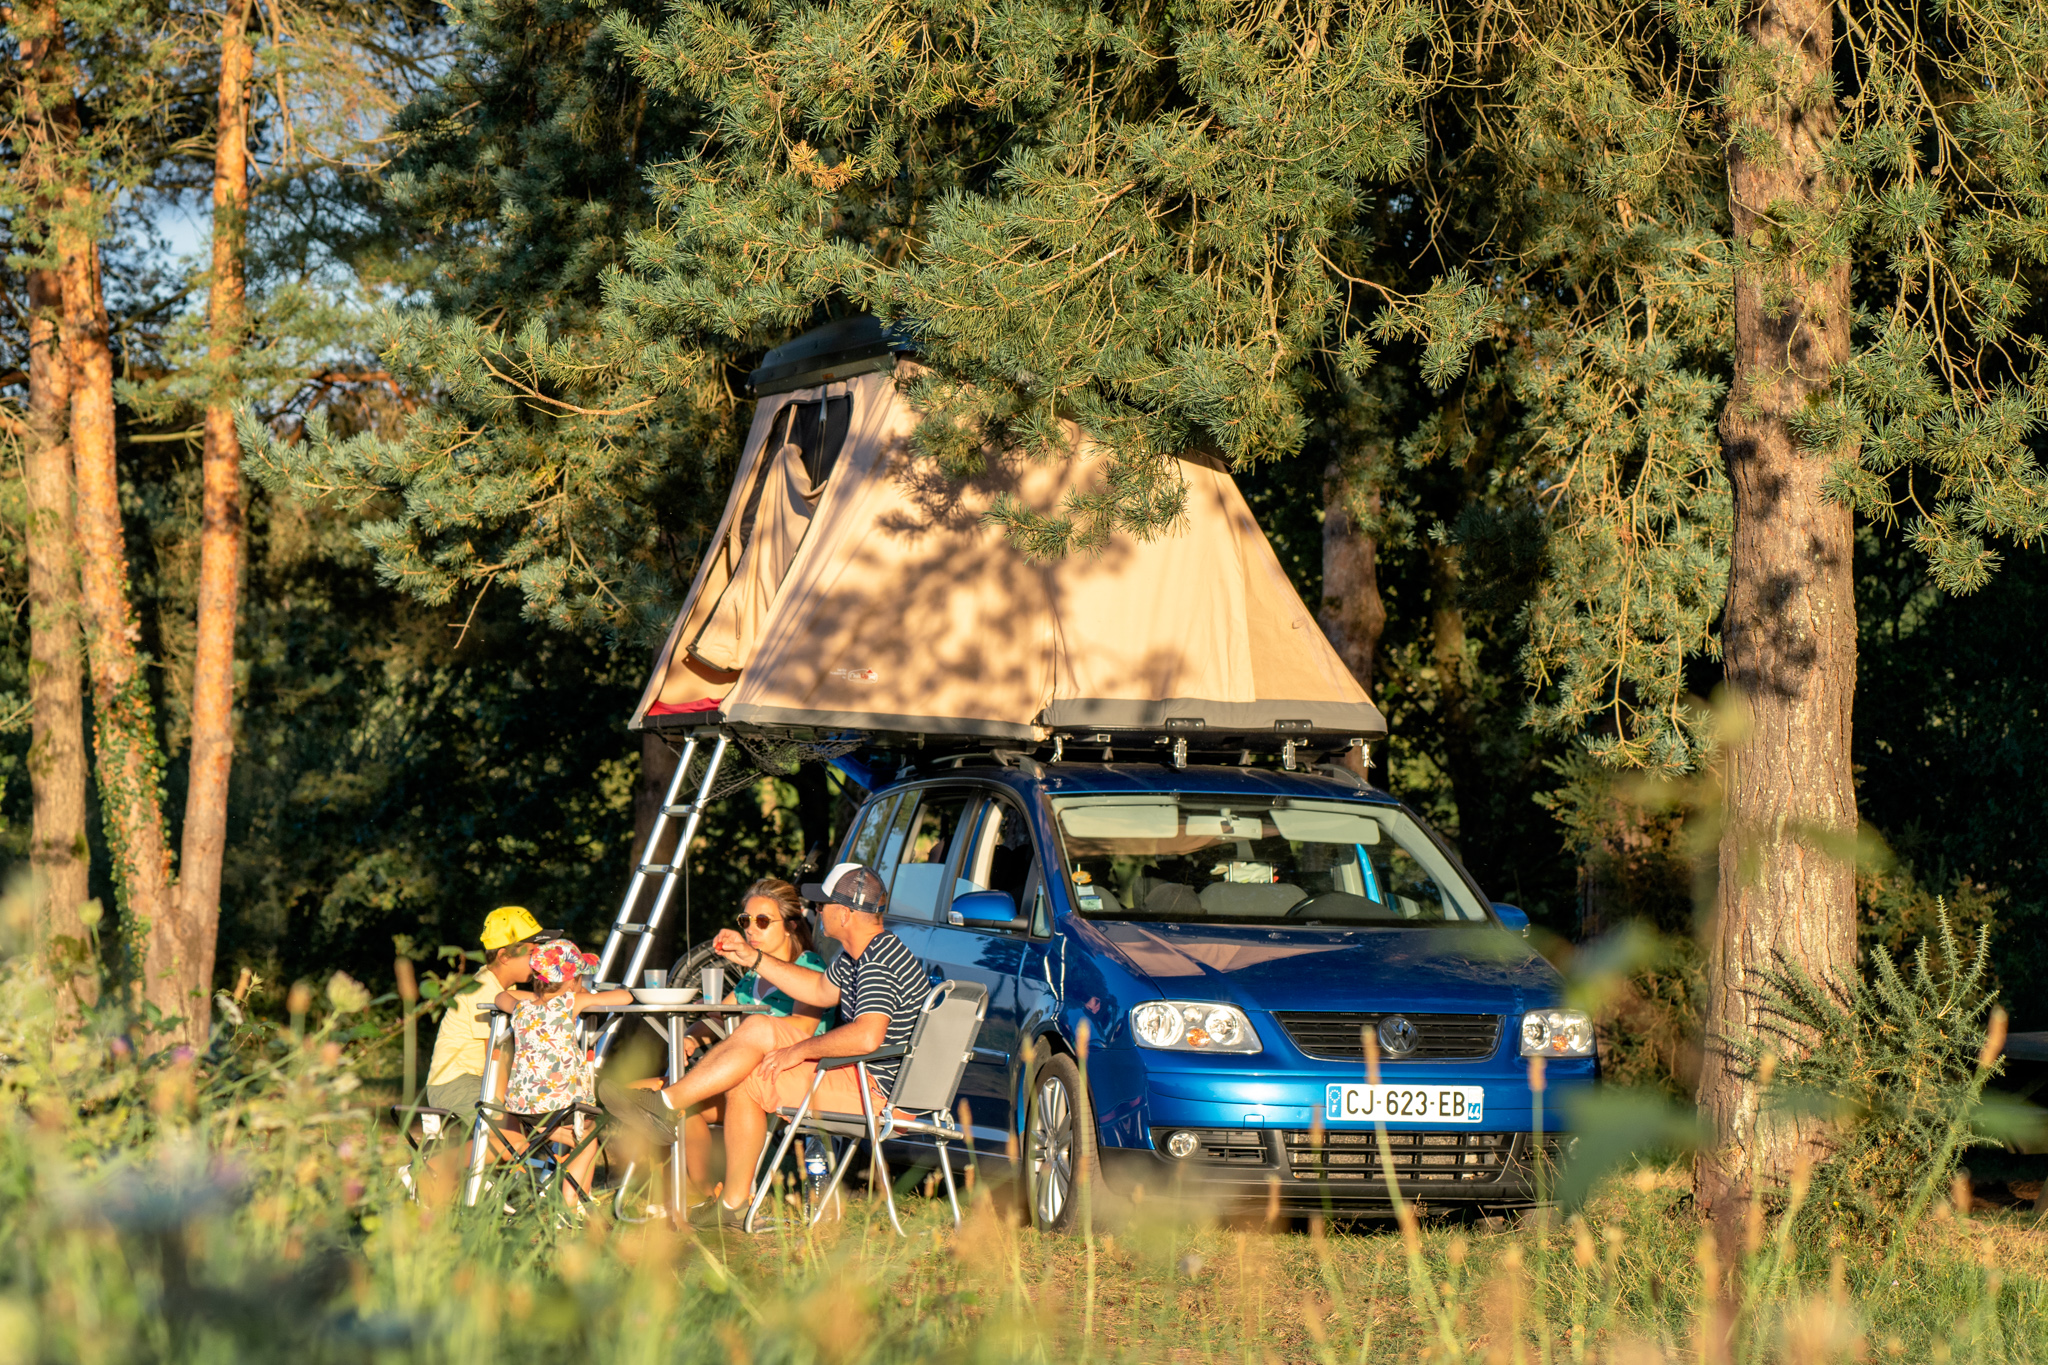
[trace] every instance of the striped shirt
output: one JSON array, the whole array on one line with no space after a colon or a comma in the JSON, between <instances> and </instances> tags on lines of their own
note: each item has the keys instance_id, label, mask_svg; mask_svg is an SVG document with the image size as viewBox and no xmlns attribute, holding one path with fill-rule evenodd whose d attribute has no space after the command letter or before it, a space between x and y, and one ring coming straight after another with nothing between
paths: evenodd
<instances>
[{"instance_id":1,"label":"striped shirt","mask_svg":"<svg viewBox=\"0 0 2048 1365\"><path fill-rule=\"evenodd\" d=\"M890 1017L881 1047L908 1045L924 1000L931 987L925 968L894 932L885 932L872 939L858 957L842 951L826 971L827 979L840 990L839 1017L846 1024L866 1014L885 1013ZM885 1093L889 1092L899 1069L899 1060L893 1059L870 1065L870 1074Z\"/></svg>"}]
</instances>

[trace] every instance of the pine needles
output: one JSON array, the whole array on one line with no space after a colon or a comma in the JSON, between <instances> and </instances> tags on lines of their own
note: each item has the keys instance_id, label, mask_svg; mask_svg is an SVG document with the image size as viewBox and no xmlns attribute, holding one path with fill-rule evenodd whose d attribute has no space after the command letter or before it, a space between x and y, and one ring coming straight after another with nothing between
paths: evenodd
<instances>
[{"instance_id":1,"label":"pine needles","mask_svg":"<svg viewBox=\"0 0 2048 1365\"><path fill-rule=\"evenodd\" d=\"M1765 1035L1729 1043L1752 1072L1770 1079L1766 1120L1828 1123L1831 1155L1814 1173L1815 1202L1877 1218L1925 1202L1929 1192L1946 1186L1962 1150L1991 1141L1975 1128L1986 1080L2001 1068L1995 1056L1985 1057L1996 993L1988 987L1989 935L1981 930L1972 942L1957 938L1944 907L1938 910L1933 934L1918 943L1907 971L1887 953L1873 952L1868 979L1822 983L1794 964L1767 974L1763 987Z\"/></svg>"}]
</instances>

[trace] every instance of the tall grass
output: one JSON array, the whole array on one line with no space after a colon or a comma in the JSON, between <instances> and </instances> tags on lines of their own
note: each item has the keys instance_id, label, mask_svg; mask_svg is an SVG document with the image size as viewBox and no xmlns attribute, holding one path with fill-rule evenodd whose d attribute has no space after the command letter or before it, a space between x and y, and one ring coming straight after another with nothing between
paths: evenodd
<instances>
[{"instance_id":1,"label":"tall grass","mask_svg":"<svg viewBox=\"0 0 2048 1365\"><path fill-rule=\"evenodd\" d=\"M1199 1215L1155 1198L1079 1236L1043 1235L1020 1225L1008 1193L976 1186L958 1231L939 1200L911 1200L903 1240L864 1198L814 1235L786 1227L752 1238L499 1212L411 1202L395 1175L406 1153L358 1077L363 1055L397 1030L346 983L300 1007L298 1026L244 1020L209 1058L144 1057L110 1012L64 1035L33 965L17 956L0 976L0 1361L696 1362L1355 1361L1521 1362L2026 1361L2048 1359L2048 1259L2029 1215L1974 1213L1947 1193L1914 1225L1814 1207L1804 1180L1724 1238L1693 1212L1685 1170L1645 1163L1605 1179L1572 1215L1548 1211L1500 1225L1437 1223L1411 1207L1395 1222L1290 1224Z\"/></svg>"}]
</instances>

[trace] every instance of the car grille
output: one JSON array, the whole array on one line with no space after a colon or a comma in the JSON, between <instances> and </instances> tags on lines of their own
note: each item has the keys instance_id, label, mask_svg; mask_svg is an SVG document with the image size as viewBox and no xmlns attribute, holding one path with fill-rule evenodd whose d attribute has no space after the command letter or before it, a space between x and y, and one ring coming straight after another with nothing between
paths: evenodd
<instances>
[{"instance_id":1,"label":"car grille","mask_svg":"<svg viewBox=\"0 0 2048 1365\"><path fill-rule=\"evenodd\" d=\"M1390 1131L1386 1134L1394 1173L1399 1182L1493 1182L1501 1178L1513 1150L1516 1135L1508 1133ZM1369 1132L1309 1132L1296 1130L1284 1134L1288 1163L1296 1180L1328 1180L1334 1183L1383 1180L1376 1134Z\"/></svg>"},{"instance_id":2,"label":"car grille","mask_svg":"<svg viewBox=\"0 0 2048 1365\"><path fill-rule=\"evenodd\" d=\"M1187 1131L1194 1133L1198 1142L1197 1150L1187 1161L1236 1165L1270 1165L1270 1158L1263 1129L1184 1129L1179 1126L1153 1128L1154 1147L1164 1155L1167 1141L1174 1132Z\"/></svg>"},{"instance_id":3,"label":"car grille","mask_svg":"<svg viewBox=\"0 0 2048 1365\"><path fill-rule=\"evenodd\" d=\"M1501 1015L1416 1013L1404 1015L1417 1031L1415 1049L1395 1057L1382 1049L1382 1060L1391 1064L1419 1061L1482 1060L1493 1056L1499 1044L1502 1021ZM1383 1013L1331 1013L1275 1012L1275 1016L1300 1051L1312 1057L1361 1062L1364 1058L1361 1029L1378 1029Z\"/></svg>"}]
</instances>

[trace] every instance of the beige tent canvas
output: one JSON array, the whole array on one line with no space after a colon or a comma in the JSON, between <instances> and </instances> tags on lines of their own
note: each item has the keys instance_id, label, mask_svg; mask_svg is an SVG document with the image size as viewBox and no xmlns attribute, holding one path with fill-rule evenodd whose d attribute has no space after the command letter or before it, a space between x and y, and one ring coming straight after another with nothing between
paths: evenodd
<instances>
[{"instance_id":1,"label":"beige tent canvas","mask_svg":"<svg viewBox=\"0 0 2048 1365\"><path fill-rule=\"evenodd\" d=\"M761 398L726 510L632 719L635 728L665 728L717 721L762 729L845 730L1030 742L1143 732L1323 740L1384 735L1385 721L1329 645L1280 566L1225 467L1207 456L1182 458L1188 512L1177 529L1148 540L1120 536L1099 553L1033 564L985 516L1003 494L1048 513L1100 476L1101 455L1087 443L1057 465L1000 457L975 479L950 479L910 442L919 415L888 370L868 371Z\"/></svg>"}]
</instances>

